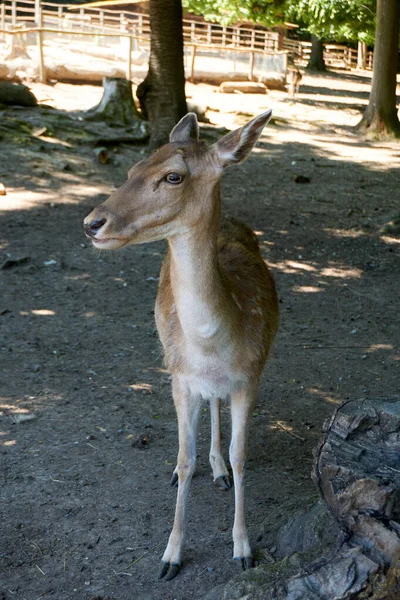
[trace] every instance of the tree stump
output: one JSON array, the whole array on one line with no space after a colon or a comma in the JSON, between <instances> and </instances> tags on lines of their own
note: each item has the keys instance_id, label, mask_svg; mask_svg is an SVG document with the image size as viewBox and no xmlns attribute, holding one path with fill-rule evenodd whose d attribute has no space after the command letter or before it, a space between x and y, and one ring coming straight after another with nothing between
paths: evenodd
<instances>
[{"instance_id":1,"label":"tree stump","mask_svg":"<svg viewBox=\"0 0 400 600\"><path fill-rule=\"evenodd\" d=\"M2 81L0 84L0 104L9 105L17 105L21 106L32 107L37 105L37 101L33 93L24 85L20 84L16 84Z\"/></svg>"},{"instance_id":2,"label":"tree stump","mask_svg":"<svg viewBox=\"0 0 400 600\"><path fill-rule=\"evenodd\" d=\"M113 125L129 126L135 121L142 121L134 103L132 92L132 83L126 79L105 77L103 81L104 94L99 104L88 111L87 110L86 119L91 120L98 120Z\"/></svg>"},{"instance_id":3,"label":"tree stump","mask_svg":"<svg viewBox=\"0 0 400 600\"><path fill-rule=\"evenodd\" d=\"M206 595L206 600L343 600L395 600L400 598L400 399L385 400L365 400L348 402L340 407L327 425L325 436L317 450L313 477L323 498L310 508L289 518L276 534L277 562L248 571L225 586L220 586Z\"/></svg>"},{"instance_id":4,"label":"tree stump","mask_svg":"<svg viewBox=\"0 0 400 600\"><path fill-rule=\"evenodd\" d=\"M104 145L123 143L135 143L142 142L148 139L149 135L149 124L141 118L135 106L132 94L132 85L130 81L123 78L114 78L104 77L103 82L104 94L99 104L85 113L85 119L94 122L90 127L93 133L97 133L99 137L96 143Z\"/></svg>"},{"instance_id":5,"label":"tree stump","mask_svg":"<svg viewBox=\"0 0 400 600\"><path fill-rule=\"evenodd\" d=\"M17 58L22 58L31 59L27 51L26 38L26 34L16 33L17 34L9 35L10 39L9 52L5 59L6 60L11 60Z\"/></svg>"}]
</instances>

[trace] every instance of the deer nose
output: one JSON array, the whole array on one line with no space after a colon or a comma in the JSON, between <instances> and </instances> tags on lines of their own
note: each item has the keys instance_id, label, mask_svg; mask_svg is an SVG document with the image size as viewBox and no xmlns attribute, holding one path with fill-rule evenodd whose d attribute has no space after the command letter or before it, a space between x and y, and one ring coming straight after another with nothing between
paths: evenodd
<instances>
[{"instance_id":1,"label":"deer nose","mask_svg":"<svg viewBox=\"0 0 400 600\"><path fill-rule=\"evenodd\" d=\"M89 223L84 224L84 230L86 235L90 237L95 237L97 233L103 226L106 223L107 219L105 218L101 218L103 219L94 220Z\"/></svg>"}]
</instances>

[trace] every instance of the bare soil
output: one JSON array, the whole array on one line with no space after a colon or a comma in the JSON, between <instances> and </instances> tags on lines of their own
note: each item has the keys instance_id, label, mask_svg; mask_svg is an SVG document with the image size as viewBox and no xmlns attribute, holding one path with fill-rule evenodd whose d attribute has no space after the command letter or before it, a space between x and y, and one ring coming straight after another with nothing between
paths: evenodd
<instances>
[{"instance_id":1,"label":"bare soil","mask_svg":"<svg viewBox=\"0 0 400 600\"><path fill-rule=\"evenodd\" d=\"M3 516L0 555L0 599L6 600L186 600L202 598L210 589L236 575L238 567L232 562L233 491L222 492L214 487L208 462L209 408L204 406L198 436L198 464L189 499L187 544L182 572L171 583L157 580L161 558L172 525L176 490L168 486L177 454L177 428L168 375L164 370L153 314L159 269L166 246L162 243L129 247L120 252L96 254L83 236L82 219L126 178L127 169L144 155L145 146L118 145L111 149L110 164L97 165L92 145L85 140L80 111L94 106L101 96L100 87L32 84L32 89L43 105L36 109L8 108L0 111L0 179L8 193L0 198L0 282L1 509ZM370 81L366 74L331 73L323 77L305 77L296 103L279 91L265 95L219 94L209 85L188 86L189 96L211 108L206 113L215 126L233 128L271 106L276 118L247 162L226 172L223 185L224 212L245 220L257 233L265 258L275 275L280 299L281 327L264 375L251 428L247 480L247 514L252 543L259 562L274 556L274 540L263 534L265 523L305 506L318 494L310 478L313 455L325 419L345 399L389 397L398 394L399 369L398 284L400 239L381 234L381 226L399 212L400 153L398 143L361 139L353 130L367 101ZM223 409L225 450L229 442L229 407ZM209 140L218 139L210 126L202 129Z\"/></svg>"}]
</instances>

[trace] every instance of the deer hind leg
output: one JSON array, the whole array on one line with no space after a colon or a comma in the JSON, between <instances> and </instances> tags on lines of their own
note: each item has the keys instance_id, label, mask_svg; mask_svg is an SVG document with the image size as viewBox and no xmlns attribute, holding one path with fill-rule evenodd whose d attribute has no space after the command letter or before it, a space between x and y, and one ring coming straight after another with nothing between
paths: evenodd
<instances>
[{"instance_id":1,"label":"deer hind leg","mask_svg":"<svg viewBox=\"0 0 400 600\"><path fill-rule=\"evenodd\" d=\"M196 434L201 398L191 396L188 390L183 390L176 380L173 380L173 395L178 419L179 439L179 447L177 465L175 470L178 480L178 488L174 523L165 552L162 558L163 566L159 577L168 580L174 578L179 572L181 564L181 557L184 540L186 504L191 480L195 468L196 452Z\"/></svg>"},{"instance_id":2,"label":"deer hind leg","mask_svg":"<svg viewBox=\"0 0 400 600\"><path fill-rule=\"evenodd\" d=\"M221 402L220 398L210 399L211 427L211 442L209 458L213 474L214 481L217 487L222 490L228 490L231 486L227 468L221 453L220 418L220 410Z\"/></svg>"},{"instance_id":3,"label":"deer hind leg","mask_svg":"<svg viewBox=\"0 0 400 600\"><path fill-rule=\"evenodd\" d=\"M235 495L235 514L233 530L233 539L234 545L233 556L234 560L240 561L244 569L254 566L245 520L244 503L244 478L245 464L247 452L247 442L249 423L255 401L256 395L254 390L242 390L231 395L232 437L230 447L230 460L233 472Z\"/></svg>"}]
</instances>

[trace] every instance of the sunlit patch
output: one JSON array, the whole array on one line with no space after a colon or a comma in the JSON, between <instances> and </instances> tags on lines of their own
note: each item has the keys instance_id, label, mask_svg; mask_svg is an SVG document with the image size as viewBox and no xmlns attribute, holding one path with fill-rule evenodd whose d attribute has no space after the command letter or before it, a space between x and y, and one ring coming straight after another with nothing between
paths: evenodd
<instances>
[{"instance_id":1,"label":"sunlit patch","mask_svg":"<svg viewBox=\"0 0 400 600\"><path fill-rule=\"evenodd\" d=\"M74 280L72 281L86 279L90 277L91 276L87 273L83 273L81 274L80 274L72 276L66 276L65 279L70 280Z\"/></svg>"},{"instance_id":2,"label":"sunlit patch","mask_svg":"<svg viewBox=\"0 0 400 600\"><path fill-rule=\"evenodd\" d=\"M294 292L303 293L317 293L322 291L321 288L320 288L313 286L295 286L293 289Z\"/></svg>"},{"instance_id":3,"label":"sunlit patch","mask_svg":"<svg viewBox=\"0 0 400 600\"><path fill-rule=\"evenodd\" d=\"M83 316L87 318L91 318L95 316L97 314L93 311L90 311L83 313Z\"/></svg>"},{"instance_id":4,"label":"sunlit patch","mask_svg":"<svg viewBox=\"0 0 400 600\"><path fill-rule=\"evenodd\" d=\"M322 269L320 274L324 277L331 277L343 279L350 278L361 278L363 272L359 269L354 268L338 267L327 267Z\"/></svg>"},{"instance_id":5,"label":"sunlit patch","mask_svg":"<svg viewBox=\"0 0 400 600\"><path fill-rule=\"evenodd\" d=\"M158 373L166 374L168 375L171 373L167 370L159 367L148 367L150 368L142 369L142 372L152 371Z\"/></svg>"},{"instance_id":6,"label":"sunlit patch","mask_svg":"<svg viewBox=\"0 0 400 600\"><path fill-rule=\"evenodd\" d=\"M1 442L0 446L1 445L2 445L6 447L14 446L16 444L16 440L9 440L7 441Z\"/></svg>"},{"instance_id":7,"label":"sunlit patch","mask_svg":"<svg viewBox=\"0 0 400 600\"><path fill-rule=\"evenodd\" d=\"M288 266L293 268L296 269L308 271L316 271L315 267L310 266L312 265L307 265L307 264L294 261L286 261L286 263Z\"/></svg>"},{"instance_id":8,"label":"sunlit patch","mask_svg":"<svg viewBox=\"0 0 400 600\"><path fill-rule=\"evenodd\" d=\"M400 238L397 238L386 235L381 235L380 239L386 243L390 245L395 244L400 244Z\"/></svg>"},{"instance_id":9,"label":"sunlit patch","mask_svg":"<svg viewBox=\"0 0 400 600\"><path fill-rule=\"evenodd\" d=\"M257 236L261 236L264 235L265 232L263 231L254 231L254 232Z\"/></svg>"},{"instance_id":10,"label":"sunlit patch","mask_svg":"<svg viewBox=\"0 0 400 600\"><path fill-rule=\"evenodd\" d=\"M0 411L4 411L3 413L4 415L15 414L28 414L29 410L24 408L18 407L12 404L11 404L4 403L0 404Z\"/></svg>"},{"instance_id":11,"label":"sunlit patch","mask_svg":"<svg viewBox=\"0 0 400 600\"><path fill-rule=\"evenodd\" d=\"M368 349L369 352L381 350L394 350L393 345L389 344L372 344Z\"/></svg>"},{"instance_id":12,"label":"sunlit patch","mask_svg":"<svg viewBox=\"0 0 400 600\"><path fill-rule=\"evenodd\" d=\"M293 427L282 420L278 420L276 421L271 423L270 425L270 429L286 433L304 442L305 438L299 435Z\"/></svg>"},{"instance_id":13,"label":"sunlit patch","mask_svg":"<svg viewBox=\"0 0 400 600\"><path fill-rule=\"evenodd\" d=\"M54 311L47 309L34 309L30 312L32 312L32 314L42 316L52 316L56 314Z\"/></svg>"},{"instance_id":14,"label":"sunlit patch","mask_svg":"<svg viewBox=\"0 0 400 600\"><path fill-rule=\"evenodd\" d=\"M0 242L0 250L4 250L8 247L9 243L6 241L2 242Z\"/></svg>"},{"instance_id":15,"label":"sunlit patch","mask_svg":"<svg viewBox=\"0 0 400 600\"><path fill-rule=\"evenodd\" d=\"M139 383L135 384L127 385L129 386L127 387L135 391L144 391L148 393L153 393L153 387L151 384L145 383Z\"/></svg>"},{"instance_id":16,"label":"sunlit patch","mask_svg":"<svg viewBox=\"0 0 400 600\"><path fill-rule=\"evenodd\" d=\"M30 313L27 311L19 311L19 314L22 316L28 316Z\"/></svg>"},{"instance_id":17,"label":"sunlit patch","mask_svg":"<svg viewBox=\"0 0 400 600\"><path fill-rule=\"evenodd\" d=\"M308 264L302 263L296 261L286 260L288 261L283 261L275 264L274 267L279 270L283 271L284 273L291 274L295 274L300 271L315 272L318 270L316 268Z\"/></svg>"},{"instance_id":18,"label":"sunlit patch","mask_svg":"<svg viewBox=\"0 0 400 600\"><path fill-rule=\"evenodd\" d=\"M359 238L365 235L365 233L361 231L345 230L338 229L324 228L324 231L330 235L330 236L344 238L352 238L354 239Z\"/></svg>"},{"instance_id":19,"label":"sunlit patch","mask_svg":"<svg viewBox=\"0 0 400 600\"><path fill-rule=\"evenodd\" d=\"M342 401L333 397L332 395L314 386L315 387L311 387L307 388L307 390L310 394L318 396L327 402L331 404L335 404L336 405L341 403Z\"/></svg>"}]
</instances>

